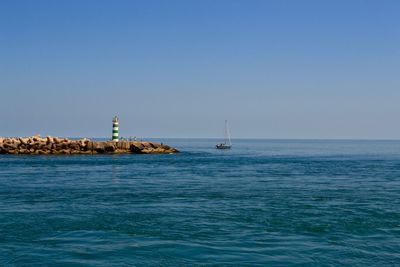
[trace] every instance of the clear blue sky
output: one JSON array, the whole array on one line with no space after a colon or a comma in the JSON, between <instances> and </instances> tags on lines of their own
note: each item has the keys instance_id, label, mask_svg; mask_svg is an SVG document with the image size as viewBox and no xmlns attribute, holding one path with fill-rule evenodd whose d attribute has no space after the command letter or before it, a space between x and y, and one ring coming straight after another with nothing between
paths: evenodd
<instances>
[{"instance_id":1,"label":"clear blue sky","mask_svg":"<svg viewBox=\"0 0 400 267\"><path fill-rule=\"evenodd\" d=\"M394 0L364 1L360 0L326 1L245 0L119 1L84 0L44 1L0 0L0 107L1 119L0 136L32 135L38 133L46 135L106 137L111 136L111 120L114 115L119 115L122 135L150 137L219 137L222 133L224 119L230 120L232 137L281 138L371 138L400 139L400 1Z\"/></svg>"}]
</instances>

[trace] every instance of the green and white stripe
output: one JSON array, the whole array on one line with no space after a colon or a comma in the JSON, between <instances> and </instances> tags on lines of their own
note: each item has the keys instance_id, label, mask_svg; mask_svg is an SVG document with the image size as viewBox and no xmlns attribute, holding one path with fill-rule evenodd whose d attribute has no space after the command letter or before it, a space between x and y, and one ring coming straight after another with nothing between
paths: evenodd
<instances>
[{"instance_id":1,"label":"green and white stripe","mask_svg":"<svg viewBox=\"0 0 400 267\"><path fill-rule=\"evenodd\" d=\"M112 137L112 141L117 142L118 142L119 138L119 125L118 118L116 115L113 119L113 126Z\"/></svg>"}]
</instances>

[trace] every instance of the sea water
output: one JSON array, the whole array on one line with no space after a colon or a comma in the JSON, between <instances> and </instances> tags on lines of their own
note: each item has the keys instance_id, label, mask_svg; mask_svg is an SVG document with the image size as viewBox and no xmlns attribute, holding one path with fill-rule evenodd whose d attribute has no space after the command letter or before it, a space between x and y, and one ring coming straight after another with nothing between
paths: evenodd
<instances>
[{"instance_id":1,"label":"sea water","mask_svg":"<svg viewBox=\"0 0 400 267\"><path fill-rule=\"evenodd\" d=\"M0 155L0 266L275 266L400 266L400 141L234 140L233 149L220 151L213 147L219 140L193 139L158 140L181 149L181 155L118 155L36 156Z\"/></svg>"}]
</instances>

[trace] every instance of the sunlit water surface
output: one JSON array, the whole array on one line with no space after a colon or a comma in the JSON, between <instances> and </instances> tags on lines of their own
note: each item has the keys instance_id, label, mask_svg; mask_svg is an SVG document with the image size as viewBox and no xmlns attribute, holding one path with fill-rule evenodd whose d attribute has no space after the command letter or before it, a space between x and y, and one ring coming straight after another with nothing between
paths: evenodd
<instances>
[{"instance_id":1,"label":"sunlit water surface","mask_svg":"<svg viewBox=\"0 0 400 267\"><path fill-rule=\"evenodd\" d=\"M0 155L0 266L191 266L195 265L252 266L400 266L400 141L325 141L235 140L231 151L220 151L213 148L217 140L169 139L163 141L182 150L180 155L12 156Z\"/></svg>"}]
</instances>

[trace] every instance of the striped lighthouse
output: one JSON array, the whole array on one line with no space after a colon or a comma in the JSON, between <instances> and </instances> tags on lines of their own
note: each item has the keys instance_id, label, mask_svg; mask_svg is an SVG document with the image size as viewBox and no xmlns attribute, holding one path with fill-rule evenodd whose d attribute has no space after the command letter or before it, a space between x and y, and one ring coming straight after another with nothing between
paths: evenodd
<instances>
[{"instance_id":1,"label":"striped lighthouse","mask_svg":"<svg viewBox=\"0 0 400 267\"><path fill-rule=\"evenodd\" d=\"M118 142L119 138L119 125L118 118L116 115L113 119L113 123L112 140L114 142Z\"/></svg>"}]
</instances>

